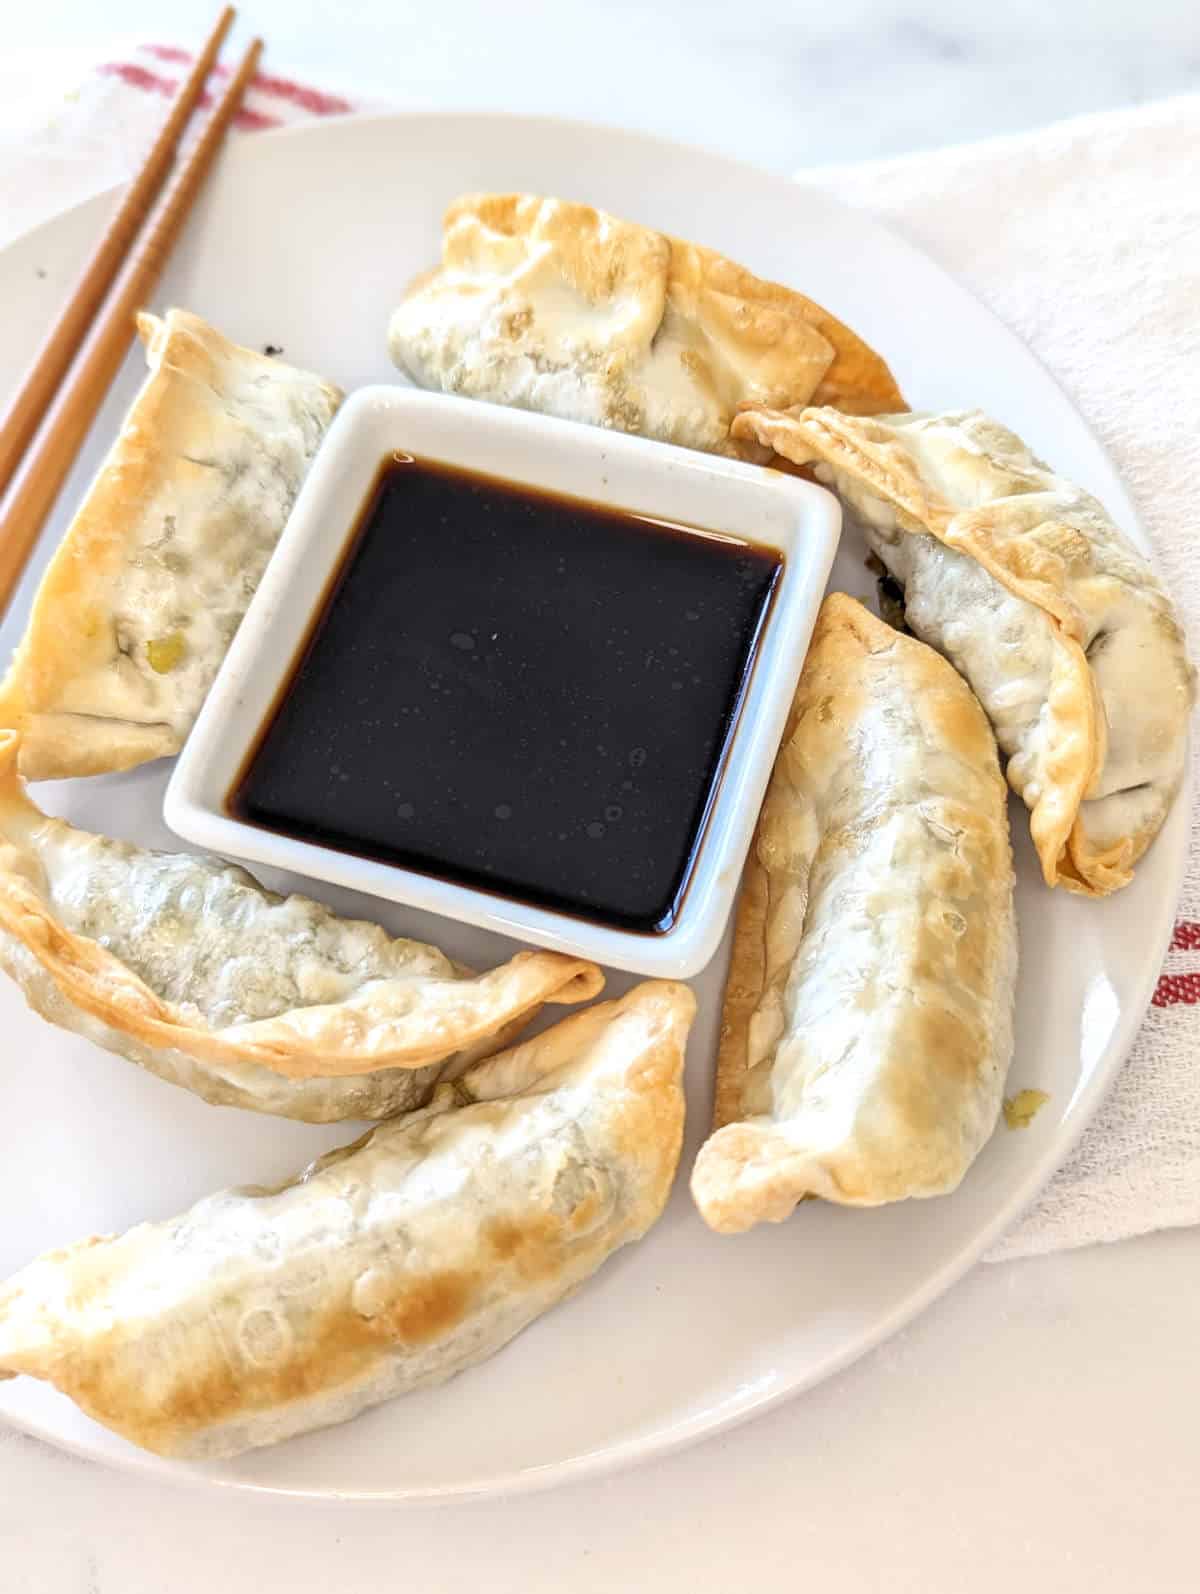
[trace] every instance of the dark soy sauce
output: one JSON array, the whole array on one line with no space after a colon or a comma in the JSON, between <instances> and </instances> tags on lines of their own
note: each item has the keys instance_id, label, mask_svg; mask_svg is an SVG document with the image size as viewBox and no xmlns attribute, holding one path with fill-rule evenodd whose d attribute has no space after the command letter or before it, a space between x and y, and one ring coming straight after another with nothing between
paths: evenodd
<instances>
[{"instance_id":1,"label":"dark soy sauce","mask_svg":"<svg viewBox=\"0 0 1200 1594\"><path fill-rule=\"evenodd\" d=\"M686 887L783 560L776 551L403 455L386 461L291 671L227 802L234 816L264 828L625 929L662 933L671 927Z\"/></svg>"}]
</instances>

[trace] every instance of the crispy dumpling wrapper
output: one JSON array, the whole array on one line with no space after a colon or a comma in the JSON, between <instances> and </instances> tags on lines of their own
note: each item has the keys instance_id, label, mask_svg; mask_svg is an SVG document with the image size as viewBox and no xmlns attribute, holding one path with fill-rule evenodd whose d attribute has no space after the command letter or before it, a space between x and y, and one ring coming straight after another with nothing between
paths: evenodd
<instances>
[{"instance_id":1,"label":"crispy dumpling wrapper","mask_svg":"<svg viewBox=\"0 0 1200 1594\"><path fill-rule=\"evenodd\" d=\"M1098 897L1129 884L1136 863L1160 829L1183 779L1194 679L1179 618L1148 562L1128 543L1099 502L1037 460L1017 436L978 411L855 419L826 408L785 415L752 409L737 418L733 431L769 445L794 464L812 464L861 520L872 549L904 589L906 621L914 633L950 658L982 701L1005 757L1009 782L1030 809L1030 827L1046 882Z\"/></svg>"},{"instance_id":2,"label":"crispy dumpling wrapper","mask_svg":"<svg viewBox=\"0 0 1200 1594\"><path fill-rule=\"evenodd\" d=\"M341 1421L390 1397L439 1383L491 1355L593 1273L619 1246L641 1237L662 1213L678 1163L684 1118L682 1066L695 1000L683 985L655 982L578 1014L438 1090L431 1105L317 1161L294 1181L272 1189L225 1190L176 1218L48 1253L0 1286L0 1377L23 1374L50 1381L91 1417L142 1447L172 1457L219 1458Z\"/></svg>"},{"instance_id":3,"label":"crispy dumpling wrapper","mask_svg":"<svg viewBox=\"0 0 1200 1594\"><path fill-rule=\"evenodd\" d=\"M1005 787L988 721L958 673L932 649L898 634L845 595L833 594L822 607L744 876L723 1011L713 1132L697 1156L690 1184L708 1226L727 1234L786 1217L809 1195L857 1207L954 1190L996 1124L1011 1053L1016 940Z\"/></svg>"},{"instance_id":4,"label":"crispy dumpling wrapper","mask_svg":"<svg viewBox=\"0 0 1200 1594\"><path fill-rule=\"evenodd\" d=\"M269 892L237 866L195 855L159 853L82 831L32 805L17 775L19 736L0 731L0 964L17 982L36 1012L209 1099L307 1119L386 1115L428 1096L440 1065L462 1051L474 1056L546 1003L588 1001L604 984L594 964L549 951L525 951L483 975L466 972L433 946L389 936L375 924L341 918L314 900ZM421 1080L398 1076L424 1070Z\"/></svg>"},{"instance_id":5,"label":"crispy dumpling wrapper","mask_svg":"<svg viewBox=\"0 0 1200 1594\"><path fill-rule=\"evenodd\" d=\"M903 407L903 400L883 360L829 312L790 288L764 281L717 253L578 203L530 195L465 195L445 213L442 264L413 283L390 323L392 358L421 385L714 452L761 459L765 451L750 439L731 440L728 427L738 404L748 400L781 407L815 401L869 414Z\"/></svg>"},{"instance_id":6,"label":"crispy dumpling wrapper","mask_svg":"<svg viewBox=\"0 0 1200 1594\"><path fill-rule=\"evenodd\" d=\"M150 373L39 586L27 629L0 690L0 725L22 730L22 771L28 779L68 777L126 769L181 749L286 522L290 509L342 394L318 377L232 343L197 316L171 309L163 320L145 313L137 319Z\"/></svg>"}]
</instances>

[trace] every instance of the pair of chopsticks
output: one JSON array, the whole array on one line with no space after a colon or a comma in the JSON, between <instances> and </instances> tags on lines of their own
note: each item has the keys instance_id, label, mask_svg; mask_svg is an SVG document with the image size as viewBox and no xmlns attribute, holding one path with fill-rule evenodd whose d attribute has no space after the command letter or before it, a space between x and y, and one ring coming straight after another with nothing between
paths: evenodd
<instances>
[{"instance_id":1,"label":"pair of chopsticks","mask_svg":"<svg viewBox=\"0 0 1200 1594\"><path fill-rule=\"evenodd\" d=\"M226 7L172 104L165 123L146 160L83 271L74 292L0 421L0 498L17 477L0 510L0 620L4 616L46 518L133 340L136 313L151 293L255 70L262 50L262 39L253 40L189 155L168 188L158 215L140 245L133 245L171 171L182 136L234 18L234 8Z\"/></svg>"}]
</instances>

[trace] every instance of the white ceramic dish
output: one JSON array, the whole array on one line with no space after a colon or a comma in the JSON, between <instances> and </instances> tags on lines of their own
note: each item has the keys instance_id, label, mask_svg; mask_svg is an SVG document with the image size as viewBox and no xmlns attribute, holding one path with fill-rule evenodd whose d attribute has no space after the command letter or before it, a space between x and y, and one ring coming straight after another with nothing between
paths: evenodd
<instances>
[{"instance_id":1,"label":"white ceramic dish","mask_svg":"<svg viewBox=\"0 0 1200 1594\"><path fill-rule=\"evenodd\" d=\"M718 948L837 545L841 511L832 495L800 478L589 427L406 387L371 386L348 398L330 430L265 575L169 783L164 804L165 823L178 835L207 850L291 871L631 972L683 979L699 974ZM226 800L311 624L384 457L397 450L737 538L747 536L784 554L784 564L687 888L674 924L662 935L629 932L271 831L231 816Z\"/></svg>"},{"instance_id":2,"label":"white ceramic dish","mask_svg":"<svg viewBox=\"0 0 1200 1594\"><path fill-rule=\"evenodd\" d=\"M962 1274L1033 1197L1079 1136L1133 1039L1161 964L1182 871L1189 805L1185 791L1130 889L1096 905L1041 887L1021 809L1013 807L1022 960L1010 1089L1040 1086L1051 1098L1027 1131L997 1133L954 1196L864 1213L810 1203L788 1223L734 1238L715 1237L698 1221L682 1177L659 1226L486 1366L338 1428L215 1467L175 1466L138 1452L94 1425L47 1387L21 1379L0 1385L0 1417L80 1453L166 1478L329 1499L433 1499L545 1486L658 1455L763 1410L826 1377L902 1326ZM519 187L578 196L711 245L821 300L885 352L912 403L927 407L976 402L1017 427L1037 451L1099 496L1144 547L1128 497L1086 425L1036 359L956 282L873 219L776 176L641 136L528 118L415 115L348 121L242 140L228 151L167 275L158 302L187 304L248 343L273 343L348 387L393 380L383 332L400 287L437 257L440 209L466 189ZM49 1246L174 1212L221 1185L281 1177L350 1135L211 1107L36 1019L11 986L0 986L0 1114L12 1128L0 1164L0 1276ZM14 382L112 208L103 198L74 210L0 254L0 386ZM160 846L173 843L160 818L167 769L149 768L129 776L38 788L39 801L79 823ZM723 970L720 957L693 983L701 1004L689 1056L686 1170L706 1129ZM496 961L507 945L494 936L329 887L314 888L341 910L374 914L394 930L438 940L463 961ZM69 483L39 563L82 492L140 379L131 361ZM861 545L845 538L831 580L858 597L872 594ZM7 652L24 623L36 565L0 638ZM985 1368L987 1343L969 1352Z\"/></svg>"}]
</instances>

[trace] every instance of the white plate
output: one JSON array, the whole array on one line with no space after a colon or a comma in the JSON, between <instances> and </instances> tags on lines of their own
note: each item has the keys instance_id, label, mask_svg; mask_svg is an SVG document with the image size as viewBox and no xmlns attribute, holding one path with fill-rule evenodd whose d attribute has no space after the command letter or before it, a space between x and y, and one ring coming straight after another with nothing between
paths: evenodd
<instances>
[{"instance_id":1,"label":"white plate","mask_svg":"<svg viewBox=\"0 0 1200 1594\"><path fill-rule=\"evenodd\" d=\"M1011 1088L1040 1086L1051 1098L1026 1132L998 1131L955 1196L866 1213L812 1203L787 1223L731 1239L712 1236L695 1216L682 1175L664 1219L641 1245L622 1252L572 1300L542 1319L490 1363L440 1389L394 1403L347 1425L214 1467L165 1464L106 1434L46 1387L23 1379L0 1385L0 1413L17 1426L84 1454L153 1473L237 1487L334 1498L433 1498L536 1487L640 1460L731 1424L823 1379L893 1332L954 1281L1018 1213L1072 1146L1129 1047L1151 992L1169 932L1187 836L1183 796L1131 888L1100 905L1041 888L1022 810L1013 808L1022 958ZM391 377L384 336L389 309L407 279L436 258L441 207L462 190L524 188L580 197L708 244L821 300L884 350L912 404L979 404L1015 426L1041 454L1101 497L1143 546L1128 498L1099 447L1058 387L1022 344L937 267L869 218L777 177L639 135L520 117L420 114L330 123L247 140L228 151L157 298L194 309L243 342L283 344L287 357L351 387ZM356 1132L352 1126L317 1129L210 1106L36 1020L10 986L0 987L0 1120L8 1126L0 1169L0 1277L46 1247L171 1213L223 1183L268 1182ZM111 205L98 199L69 212L0 254L0 389L14 382ZM152 844L171 845L158 813L167 770L155 767L126 776L39 788L39 799L78 823ZM724 955L694 984L702 1004L690 1053L687 1169L706 1128ZM316 894L481 963L504 955L505 944L482 933L323 887ZM63 498L77 503L140 378L131 361ZM859 547L846 543L833 582L861 597L872 590ZM0 637L7 654L27 611L30 581Z\"/></svg>"}]
</instances>

